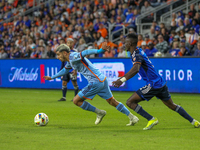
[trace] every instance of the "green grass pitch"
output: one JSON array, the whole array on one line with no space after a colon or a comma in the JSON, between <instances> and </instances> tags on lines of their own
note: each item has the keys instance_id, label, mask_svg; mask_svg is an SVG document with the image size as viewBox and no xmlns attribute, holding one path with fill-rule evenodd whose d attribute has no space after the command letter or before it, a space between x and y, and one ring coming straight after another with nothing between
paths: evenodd
<instances>
[{"instance_id":1,"label":"green grass pitch","mask_svg":"<svg viewBox=\"0 0 200 150\"><path fill-rule=\"evenodd\" d=\"M0 150L156 150L175 150L179 149L184 150L199 149L200 143L200 129L195 128L186 120L166 107L161 101L154 98L150 101L140 103L146 111L158 118L159 124L151 130L145 131L141 130L147 125L147 120L138 115L131 110L132 113L138 116L140 120L139 123L134 126L128 127L124 126L130 121L127 116L119 112L113 107L109 105L106 101L97 96L93 100L88 102L99 108L106 110L107 114L99 125L94 124L96 118L95 114L81 109L73 104L70 100L73 98L74 92L72 91L68 91L67 96L67 102L60 102L56 101L61 97L61 90L46 90L24 89L0 89ZM197 94L172 94L172 98L175 103L181 105L191 116L200 121L199 107L200 109L200 96ZM44 127L37 127L33 121L35 115L40 112L45 112L49 117L49 124ZM125 105L127 99L131 96L132 92L113 92L114 97Z\"/></svg>"}]
</instances>

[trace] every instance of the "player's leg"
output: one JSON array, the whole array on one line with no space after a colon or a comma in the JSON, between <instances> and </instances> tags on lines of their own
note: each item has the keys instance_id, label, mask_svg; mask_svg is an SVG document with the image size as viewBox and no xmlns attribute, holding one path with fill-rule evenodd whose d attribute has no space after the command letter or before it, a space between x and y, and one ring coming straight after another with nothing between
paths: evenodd
<instances>
[{"instance_id":1,"label":"player's leg","mask_svg":"<svg viewBox=\"0 0 200 150\"><path fill-rule=\"evenodd\" d=\"M64 81L63 79L62 84L62 98L57 101L66 101L66 97L67 89L67 81Z\"/></svg>"},{"instance_id":2,"label":"player's leg","mask_svg":"<svg viewBox=\"0 0 200 150\"><path fill-rule=\"evenodd\" d=\"M75 97L78 93L79 89L78 83L77 85L77 80L73 81L72 82L72 83L74 87Z\"/></svg>"},{"instance_id":3,"label":"player's leg","mask_svg":"<svg viewBox=\"0 0 200 150\"><path fill-rule=\"evenodd\" d=\"M169 108L175 111L180 114L180 115L186 119L196 127L199 127L200 125L200 123L194 119L180 106L175 104L171 98L171 96L168 90L168 87L166 86L164 86L161 90L159 94L156 96L161 99L164 104Z\"/></svg>"},{"instance_id":4,"label":"player's leg","mask_svg":"<svg viewBox=\"0 0 200 150\"><path fill-rule=\"evenodd\" d=\"M57 101L66 101L67 85L67 84L69 81L69 74L62 76L61 80L62 78L62 95L63 97L59 100Z\"/></svg>"},{"instance_id":5,"label":"player's leg","mask_svg":"<svg viewBox=\"0 0 200 150\"><path fill-rule=\"evenodd\" d=\"M163 103L169 108L175 111L180 114L180 115L186 119L193 125L195 126L193 127L198 127L196 128L200 127L200 123L196 120L191 117L184 109L185 108L180 107L182 106L177 105L174 103L173 102L171 98L170 99L166 101L167 100L162 100Z\"/></svg>"},{"instance_id":6,"label":"player's leg","mask_svg":"<svg viewBox=\"0 0 200 150\"><path fill-rule=\"evenodd\" d=\"M154 96L154 90L149 86L151 85L146 85L148 86L145 86L141 88L136 92L128 99L126 103L128 107L134 110L134 111L148 120L148 124L147 125L143 130L147 130L151 129L154 125L158 124L158 120L159 119L155 118L143 109L141 105L137 104L140 102L146 100L148 101L149 100Z\"/></svg>"},{"instance_id":7,"label":"player's leg","mask_svg":"<svg viewBox=\"0 0 200 150\"><path fill-rule=\"evenodd\" d=\"M72 71L70 74L70 78L74 87L75 97L78 93L79 89L77 82L77 76L75 75L73 75Z\"/></svg>"},{"instance_id":8,"label":"player's leg","mask_svg":"<svg viewBox=\"0 0 200 150\"><path fill-rule=\"evenodd\" d=\"M108 82L106 79L104 82L104 86L101 91L99 91L98 95L104 99L106 99L106 100L109 104L113 106L120 112L128 116L130 120L131 125L133 125L139 121L139 119L130 112L122 103L117 101L113 96L109 86L108 83Z\"/></svg>"},{"instance_id":9,"label":"player's leg","mask_svg":"<svg viewBox=\"0 0 200 150\"><path fill-rule=\"evenodd\" d=\"M92 105L86 101L84 100L87 99L92 100L94 97L102 87L102 85L100 82L99 84L94 82L91 82L84 88L74 97L73 102L76 105L80 107L85 110L93 112L97 114L97 118L95 122L96 125L100 123L105 115L106 115L106 111L105 110L101 110Z\"/></svg>"},{"instance_id":10,"label":"player's leg","mask_svg":"<svg viewBox=\"0 0 200 150\"><path fill-rule=\"evenodd\" d=\"M128 125L127 123L127 126L131 126L135 124L139 121L138 117L134 115L127 109L125 105L120 102L118 102L114 97L110 97L112 98L106 100L109 104L113 106L120 112L126 115L126 117L127 115L130 121Z\"/></svg>"},{"instance_id":11,"label":"player's leg","mask_svg":"<svg viewBox=\"0 0 200 150\"><path fill-rule=\"evenodd\" d=\"M138 92L133 93L133 95L128 99L126 103L128 107L135 111L135 112L139 114L145 118L149 121L153 119L153 116L152 116L143 109L141 105L137 104L140 102L146 100L140 97L143 97L142 94L137 91Z\"/></svg>"}]
</instances>

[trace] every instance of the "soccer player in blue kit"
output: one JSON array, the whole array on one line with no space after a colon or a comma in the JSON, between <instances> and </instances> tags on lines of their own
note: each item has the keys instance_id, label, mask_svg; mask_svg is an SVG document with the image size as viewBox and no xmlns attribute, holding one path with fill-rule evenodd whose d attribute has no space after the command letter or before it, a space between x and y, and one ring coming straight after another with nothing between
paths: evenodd
<instances>
[{"instance_id":1,"label":"soccer player in blue kit","mask_svg":"<svg viewBox=\"0 0 200 150\"><path fill-rule=\"evenodd\" d=\"M74 69L73 71L69 72L61 77L62 81L62 93L63 97L57 101L66 101L67 85L70 80L71 80L74 87L75 96L76 96L79 90L79 88L77 82L77 73ZM75 41L71 38L68 38L67 41L67 46L69 46L70 50L70 52L77 52L77 50L73 48L74 42ZM63 61L62 63L61 61L61 68L62 70L65 66L67 62ZM63 42L62 44L64 44Z\"/></svg>"},{"instance_id":2,"label":"soccer player in blue kit","mask_svg":"<svg viewBox=\"0 0 200 150\"><path fill-rule=\"evenodd\" d=\"M44 76L45 80L51 80L64 75L68 73L71 68L81 73L88 81L89 82L87 86L80 91L73 99L73 103L78 106L85 110L89 111L94 112L98 115L97 116L95 123L96 125L100 123L102 119L106 114L106 110L101 110L95 107L86 101L85 100L87 99L92 100L95 96L97 94L104 99L111 105L115 107L119 111L127 115L130 120L129 124L127 124L128 126L133 125L139 121L139 119L130 112L123 104L119 102L114 98L112 94L105 75L103 74L96 68L94 66L85 56L93 54L98 54L104 52L106 51L104 50L109 50L109 48L105 42L103 45L102 43L102 48L98 50L92 49L89 50L85 50L79 53L76 52L70 53L70 49L67 45L63 44L57 47L56 51L57 57L60 61L67 61L65 68L64 68L56 74L51 77L49 76Z\"/></svg>"},{"instance_id":3,"label":"soccer player in blue kit","mask_svg":"<svg viewBox=\"0 0 200 150\"><path fill-rule=\"evenodd\" d=\"M143 109L138 103L145 100L149 101L152 97L156 96L157 98L161 99L163 103L171 109L175 111L190 122L196 128L200 127L200 123L196 120L191 117L182 107L173 103L172 99L167 87L166 82L155 70L153 65L146 55L142 49L137 47L137 45L138 39L137 34L131 33L126 37L125 42L125 47L127 51L130 51L132 60L133 66L124 76L116 81L112 82L115 87L119 87L124 82L135 76L138 72L142 78L146 81L146 86L143 87L136 91L126 102L127 106L148 120L148 124L147 125L143 130L147 130L151 129L154 125L158 124L158 119L152 116Z\"/></svg>"}]
</instances>

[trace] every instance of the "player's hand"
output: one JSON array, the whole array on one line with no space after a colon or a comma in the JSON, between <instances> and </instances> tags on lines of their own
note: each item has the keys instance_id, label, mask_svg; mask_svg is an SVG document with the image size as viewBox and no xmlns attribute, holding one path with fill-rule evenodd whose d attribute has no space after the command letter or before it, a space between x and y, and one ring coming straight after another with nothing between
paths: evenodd
<instances>
[{"instance_id":1,"label":"player's hand","mask_svg":"<svg viewBox=\"0 0 200 150\"><path fill-rule=\"evenodd\" d=\"M46 80L51 80L53 79L49 76L44 76L42 77Z\"/></svg>"},{"instance_id":2,"label":"player's hand","mask_svg":"<svg viewBox=\"0 0 200 150\"><path fill-rule=\"evenodd\" d=\"M119 87L124 83L119 79L117 80L112 82L112 84L113 86L118 88Z\"/></svg>"},{"instance_id":3,"label":"player's hand","mask_svg":"<svg viewBox=\"0 0 200 150\"><path fill-rule=\"evenodd\" d=\"M106 51L109 51L110 50L110 46L107 46L107 42L103 42L102 45L102 47L101 48Z\"/></svg>"}]
</instances>

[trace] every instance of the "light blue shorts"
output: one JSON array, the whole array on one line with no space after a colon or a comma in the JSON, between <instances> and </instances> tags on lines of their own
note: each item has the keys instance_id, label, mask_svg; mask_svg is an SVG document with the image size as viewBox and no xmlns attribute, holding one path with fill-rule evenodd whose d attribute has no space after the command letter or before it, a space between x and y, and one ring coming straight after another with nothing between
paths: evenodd
<instances>
[{"instance_id":1,"label":"light blue shorts","mask_svg":"<svg viewBox=\"0 0 200 150\"><path fill-rule=\"evenodd\" d=\"M78 94L81 98L85 100L86 99L92 100L95 96L97 94L102 98L107 100L112 98L113 96L111 92L110 87L109 87L107 79L106 78L104 82L93 82L87 83L89 84L78 93Z\"/></svg>"}]
</instances>

